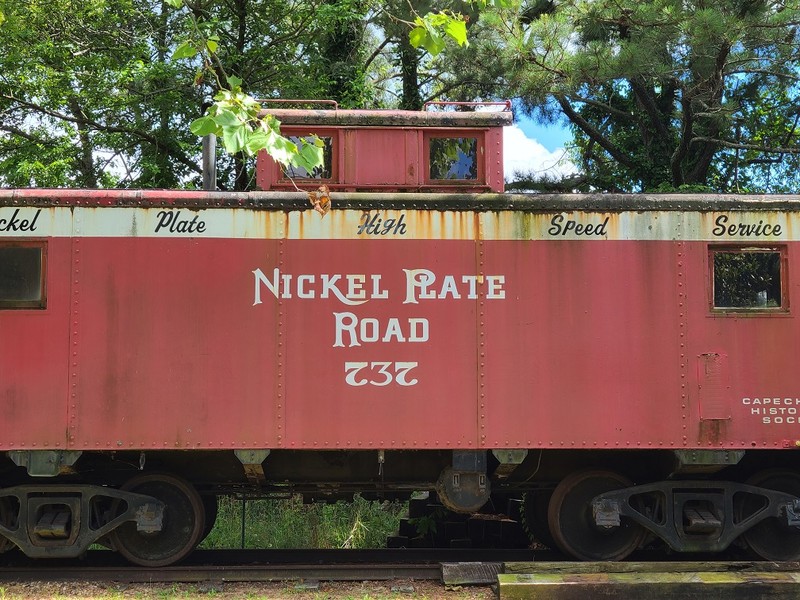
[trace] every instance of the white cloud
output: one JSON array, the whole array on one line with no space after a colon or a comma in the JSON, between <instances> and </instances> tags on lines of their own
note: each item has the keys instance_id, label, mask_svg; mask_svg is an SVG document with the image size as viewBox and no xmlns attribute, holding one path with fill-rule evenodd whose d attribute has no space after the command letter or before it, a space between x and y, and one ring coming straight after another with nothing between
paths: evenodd
<instances>
[{"instance_id":1,"label":"white cloud","mask_svg":"<svg viewBox=\"0 0 800 600\"><path fill-rule=\"evenodd\" d=\"M503 137L505 178L510 181L516 179L515 174L532 174L536 176L547 175L554 178L559 178L563 175L575 174L577 170L568 159L564 148L558 148L551 152L540 143L534 139L526 137L523 131L516 125L504 127Z\"/></svg>"}]
</instances>

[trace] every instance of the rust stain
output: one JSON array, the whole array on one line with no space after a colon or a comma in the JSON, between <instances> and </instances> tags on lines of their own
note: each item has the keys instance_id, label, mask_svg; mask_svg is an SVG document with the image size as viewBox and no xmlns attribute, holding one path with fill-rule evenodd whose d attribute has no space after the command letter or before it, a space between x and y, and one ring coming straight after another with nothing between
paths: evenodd
<instances>
[{"instance_id":1,"label":"rust stain","mask_svg":"<svg viewBox=\"0 0 800 600\"><path fill-rule=\"evenodd\" d=\"M701 420L700 425L698 439L699 444L713 446L720 445L727 439L726 432L728 420Z\"/></svg>"}]
</instances>

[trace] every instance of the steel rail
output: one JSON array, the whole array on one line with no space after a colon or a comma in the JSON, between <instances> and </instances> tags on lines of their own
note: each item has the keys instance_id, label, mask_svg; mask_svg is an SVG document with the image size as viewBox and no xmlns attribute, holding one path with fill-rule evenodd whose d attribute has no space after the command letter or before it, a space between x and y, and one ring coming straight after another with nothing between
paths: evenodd
<instances>
[{"instance_id":1,"label":"steel rail","mask_svg":"<svg viewBox=\"0 0 800 600\"><path fill-rule=\"evenodd\" d=\"M343 581L382 581L400 579L427 580L441 580L441 566L437 564L381 564L299 565L261 565L207 566L191 565L154 569L139 567L35 567L29 566L0 568L0 581L8 582L55 581L77 581L139 583L169 583L224 582L264 582L296 580Z\"/></svg>"}]
</instances>

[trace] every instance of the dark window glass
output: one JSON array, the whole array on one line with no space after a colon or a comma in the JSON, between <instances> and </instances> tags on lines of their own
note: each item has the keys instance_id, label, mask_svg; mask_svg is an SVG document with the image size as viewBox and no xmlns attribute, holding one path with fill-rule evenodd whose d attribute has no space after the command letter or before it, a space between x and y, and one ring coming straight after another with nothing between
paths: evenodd
<instances>
[{"instance_id":1,"label":"dark window glass","mask_svg":"<svg viewBox=\"0 0 800 600\"><path fill-rule=\"evenodd\" d=\"M43 271L43 250L42 246L9 245L0 247L0 308L35 308L44 306Z\"/></svg>"},{"instance_id":2,"label":"dark window glass","mask_svg":"<svg viewBox=\"0 0 800 600\"><path fill-rule=\"evenodd\" d=\"M714 285L714 308L765 309L782 307L781 253L776 251L718 251L713 253Z\"/></svg>"},{"instance_id":3,"label":"dark window glass","mask_svg":"<svg viewBox=\"0 0 800 600\"><path fill-rule=\"evenodd\" d=\"M317 138L323 142L323 164L309 172L305 168L299 167L295 167L290 165L284 168L283 172L285 176L294 179L330 179L332 176L332 165L333 143L332 137L324 137L320 136ZM314 141L314 136L289 136L290 140L299 146L301 139L310 143Z\"/></svg>"},{"instance_id":4,"label":"dark window glass","mask_svg":"<svg viewBox=\"0 0 800 600\"><path fill-rule=\"evenodd\" d=\"M472 180L477 179L477 156L478 144L476 138L458 138L430 137L429 142L430 180Z\"/></svg>"}]
</instances>

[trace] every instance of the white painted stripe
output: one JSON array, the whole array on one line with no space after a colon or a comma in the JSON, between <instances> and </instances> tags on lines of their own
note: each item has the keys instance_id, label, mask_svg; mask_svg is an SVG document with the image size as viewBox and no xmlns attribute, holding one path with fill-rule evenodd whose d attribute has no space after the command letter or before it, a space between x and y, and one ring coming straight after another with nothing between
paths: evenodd
<instances>
[{"instance_id":1,"label":"white painted stripe","mask_svg":"<svg viewBox=\"0 0 800 600\"><path fill-rule=\"evenodd\" d=\"M341 239L528 240L669 240L770 243L800 240L800 212L759 211L733 212L628 211L619 213L574 211L541 213L508 211L483 212L416 210L384 210L367 213L357 210L334 210L324 216L312 211L255 210L242 208L212 208L197 210L184 208L94 207L0 207L0 238L93 237L134 237L268 239Z\"/></svg>"}]
</instances>

